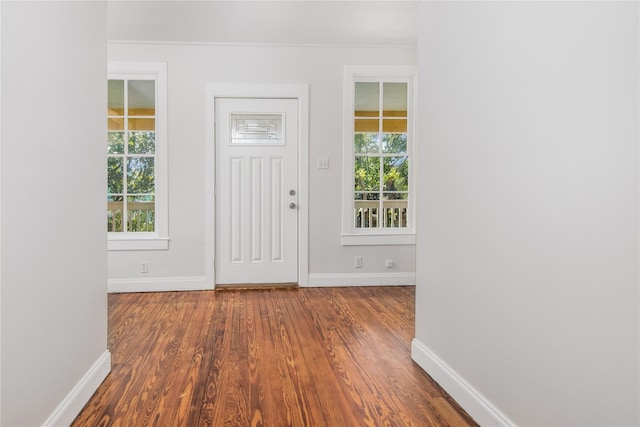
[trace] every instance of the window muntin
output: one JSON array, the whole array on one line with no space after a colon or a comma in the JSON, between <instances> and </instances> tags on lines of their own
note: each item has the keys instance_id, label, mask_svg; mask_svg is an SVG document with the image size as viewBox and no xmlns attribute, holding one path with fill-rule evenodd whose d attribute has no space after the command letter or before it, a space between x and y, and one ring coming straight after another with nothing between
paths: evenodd
<instances>
[{"instance_id":1,"label":"window muntin","mask_svg":"<svg viewBox=\"0 0 640 427\"><path fill-rule=\"evenodd\" d=\"M374 81L354 81L353 142L353 229L358 230L367 229L404 228L409 227L409 175L408 132L409 110L408 98L409 84L405 82L389 82L382 79Z\"/></svg>"},{"instance_id":2,"label":"window muntin","mask_svg":"<svg viewBox=\"0 0 640 427\"><path fill-rule=\"evenodd\" d=\"M155 194L156 174L155 170L156 152L156 80L135 78L112 79L108 80L108 124L107 147L108 191L107 232L155 232Z\"/></svg>"}]
</instances>

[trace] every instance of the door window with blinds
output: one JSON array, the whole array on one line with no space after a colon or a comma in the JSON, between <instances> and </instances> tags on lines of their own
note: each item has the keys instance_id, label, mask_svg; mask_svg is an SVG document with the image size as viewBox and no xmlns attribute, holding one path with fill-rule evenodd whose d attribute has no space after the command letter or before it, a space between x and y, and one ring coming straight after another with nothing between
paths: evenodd
<instances>
[{"instance_id":1,"label":"door window with blinds","mask_svg":"<svg viewBox=\"0 0 640 427\"><path fill-rule=\"evenodd\" d=\"M350 148L344 152L351 158L344 162L349 168L344 174L350 178L346 207L344 234L405 234L413 231L412 205L413 201L412 165L413 129L413 78L402 76L374 76L356 75L351 77L348 94L349 100L344 104L349 106L345 136L345 144Z\"/></svg>"},{"instance_id":2,"label":"door window with blinds","mask_svg":"<svg viewBox=\"0 0 640 427\"><path fill-rule=\"evenodd\" d=\"M159 88L158 73L135 73L111 72L108 79L107 142L107 230L111 239L127 236L148 237L160 237L164 221L162 173L165 159L159 158L166 149L158 150L163 144L164 135L162 131L164 118L159 107L162 103Z\"/></svg>"}]
</instances>

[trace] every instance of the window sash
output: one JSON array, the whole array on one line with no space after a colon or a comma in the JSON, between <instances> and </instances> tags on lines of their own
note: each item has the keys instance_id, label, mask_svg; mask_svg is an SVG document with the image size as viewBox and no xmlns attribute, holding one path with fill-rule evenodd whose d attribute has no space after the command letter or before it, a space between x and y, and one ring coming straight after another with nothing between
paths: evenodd
<instances>
[{"instance_id":1,"label":"window sash","mask_svg":"<svg viewBox=\"0 0 640 427\"><path fill-rule=\"evenodd\" d=\"M155 233L155 191L158 174L155 164L157 150L156 145L157 123L156 119L158 91L157 86L157 80L155 76L147 76L143 79L139 76L127 76L119 79L109 79L109 83L117 81L123 81L123 105L122 114L112 115L108 114L108 120L122 119L122 129L114 130L108 128L108 132L123 132L123 142L122 153L108 153L108 159L120 159L122 166L122 192L108 192L108 233L130 233L134 232ZM129 90L131 81L150 81L154 82L153 114L141 115L137 114L131 115ZM137 192L129 190L129 184L130 162L135 159L151 159L153 167L153 192ZM154 133L153 152L130 152L131 135L140 132ZM144 130L132 129L129 122L133 120L141 119L146 121L153 120L153 128L146 126ZM145 198L148 200L129 200Z\"/></svg>"}]
</instances>

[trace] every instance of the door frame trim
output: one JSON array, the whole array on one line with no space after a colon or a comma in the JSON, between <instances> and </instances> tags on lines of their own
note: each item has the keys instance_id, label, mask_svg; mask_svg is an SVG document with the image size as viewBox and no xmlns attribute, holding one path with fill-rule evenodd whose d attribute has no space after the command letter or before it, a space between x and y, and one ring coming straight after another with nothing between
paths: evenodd
<instances>
[{"instance_id":1,"label":"door frame trim","mask_svg":"<svg viewBox=\"0 0 640 427\"><path fill-rule=\"evenodd\" d=\"M298 205L299 209L298 224L298 243L297 247L298 259L297 273L299 286L304 287L309 286L308 260L309 236L309 132L309 84L250 84L208 82L206 86L206 123L205 168L205 276L212 289L215 289L215 249L216 245L215 224L215 179L216 175L215 140L215 104L216 98L269 98L296 99L298 104Z\"/></svg>"}]
</instances>

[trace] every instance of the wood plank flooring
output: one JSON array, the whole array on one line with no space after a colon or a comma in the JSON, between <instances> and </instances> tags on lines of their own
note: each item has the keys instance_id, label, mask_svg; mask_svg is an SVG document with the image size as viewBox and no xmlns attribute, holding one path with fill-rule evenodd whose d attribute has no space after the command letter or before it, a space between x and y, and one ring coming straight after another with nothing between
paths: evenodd
<instances>
[{"instance_id":1,"label":"wood plank flooring","mask_svg":"<svg viewBox=\"0 0 640 427\"><path fill-rule=\"evenodd\" d=\"M338 427L367 426L467 426L478 425L410 359L410 345L414 329L414 287L355 287L351 288L317 288L114 294L109 296L109 347L112 357L112 371L71 426L83 426L262 426L266 427L299 426Z\"/></svg>"}]
</instances>

